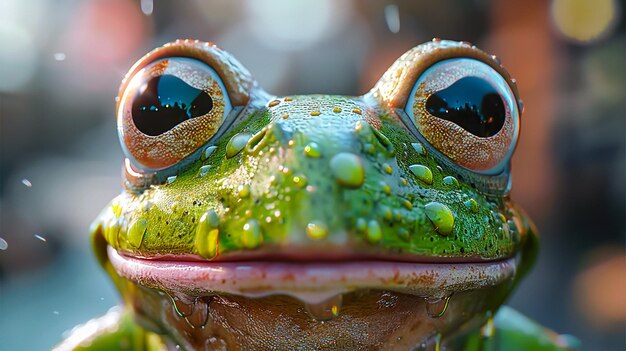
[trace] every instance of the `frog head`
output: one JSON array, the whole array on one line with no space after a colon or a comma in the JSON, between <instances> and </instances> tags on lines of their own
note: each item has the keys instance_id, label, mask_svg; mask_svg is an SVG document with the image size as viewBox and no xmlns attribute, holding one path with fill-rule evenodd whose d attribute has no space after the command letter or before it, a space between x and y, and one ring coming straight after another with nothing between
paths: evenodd
<instances>
[{"instance_id":1,"label":"frog head","mask_svg":"<svg viewBox=\"0 0 626 351\"><path fill-rule=\"evenodd\" d=\"M387 345L409 348L479 327L496 311L533 261L537 238L527 217L510 199L510 160L519 135L521 105L515 83L496 59L468 43L436 39L409 50L392 65L373 88L363 96L306 95L274 96L264 91L241 64L211 43L188 40L174 41L147 54L132 67L121 85L117 107L118 132L125 155L123 178L125 190L104 209L92 227L95 251L142 325L186 349L223 346L229 349L336 349L375 348Z\"/></svg>"}]
</instances>

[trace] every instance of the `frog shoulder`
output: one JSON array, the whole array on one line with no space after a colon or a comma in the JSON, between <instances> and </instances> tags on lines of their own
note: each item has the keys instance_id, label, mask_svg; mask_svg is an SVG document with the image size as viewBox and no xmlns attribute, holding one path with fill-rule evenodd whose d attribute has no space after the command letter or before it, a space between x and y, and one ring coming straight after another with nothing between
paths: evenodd
<instances>
[{"instance_id":1,"label":"frog shoulder","mask_svg":"<svg viewBox=\"0 0 626 351\"><path fill-rule=\"evenodd\" d=\"M114 307L101 317L93 319L72 329L66 339L52 349L52 351L96 351L115 350L138 351L163 351L168 350L159 336L146 330L134 322L130 311L118 307Z\"/></svg>"}]
</instances>

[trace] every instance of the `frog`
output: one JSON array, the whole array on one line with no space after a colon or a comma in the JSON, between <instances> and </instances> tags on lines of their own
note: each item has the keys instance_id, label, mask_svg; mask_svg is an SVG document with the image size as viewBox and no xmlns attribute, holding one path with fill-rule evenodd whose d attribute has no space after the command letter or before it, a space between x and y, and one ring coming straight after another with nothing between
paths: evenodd
<instances>
[{"instance_id":1,"label":"frog","mask_svg":"<svg viewBox=\"0 0 626 351\"><path fill-rule=\"evenodd\" d=\"M122 179L124 190L104 208L90 228L94 254L121 294L123 304L75 329L54 350L573 350L579 347L577 339L551 331L503 304L534 263L538 250L538 232L522 208L511 200L511 159L519 138L523 107L516 84L497 58L471 44L437 38L412 48L395 61L370 91L360 96L327 95L321 94L276 96L264 91L243 64L212 43L189 39L170 42L138 59L124 78L117 99L117 129L124 156Z\"/></svg>"}]
</instances>

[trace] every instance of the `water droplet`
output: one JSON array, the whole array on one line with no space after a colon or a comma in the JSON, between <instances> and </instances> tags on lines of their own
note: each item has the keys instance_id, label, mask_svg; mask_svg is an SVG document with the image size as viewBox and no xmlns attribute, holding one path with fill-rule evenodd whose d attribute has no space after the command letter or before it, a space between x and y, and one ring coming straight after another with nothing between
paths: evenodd
<instances>
[{"instance_id":1,"label":"water droplet","mask_svg":"<svg viewBox=\"0 0 626 351\"><path fill-rule=\"evenodd\" d=\"M42 241L45 242L47 241L46 238L45 238L42 236L38 234L34 234L34 237L37 238L37 239Z\"/></svg>"},{"instance_id":2,"label":"water droplet","mask_svg":"<svg viewBox=\"0 0 626 351\"><path fill-rule=\"evenodd\" d=\"M400 18L399 9L397 5L393 4L385 5L384 12L384 16L388 29L394 34L399 32L400 28Z\"/></svg>"},{"instance_id":3,"label":"water droplet","mask_svg":"<svg viewBox=\"0 0 626 351\"><path fill-rule=\"evenodd\" d=\"M366 219L362 218L358 218L355 226L357 231L361 232L365 232L367 228L367 223Z\"/></svg>"},{"instance_id":4,"label":"water droplet","mask_svg":"<svg viewBox=\"0 0 626 351\"><path fill-rule=\"evenodd\" d=\"M54 53L53 56L56 61L64 61L66 58L66 54L61 52L56 52L58 53Z\"/></svg>"},{"instance_id":5,"label":"water droplet","mask_svg":"<svg viewBox=\"0 0 626 351\"><path fill-rule=\"evenodd\" d=\"M219 219L217 214L212 208L201 216L196 229L196 248L199 254L204 257L209 259L213 258L217 255L219 231Z\"/></svg>"},{"instance_id":6,"label":"water droplet","mask_svg":"<svg viewBox=\"0 0 626 351\"><path fill-rule=\"evenodd\" d=\"M495 328L493 320L493 317L490 316L484 325L481 327L480 331L480 335L485 338L490 338L494 336L495 334Z\"/></svg>"},{"instance_id":7,"label":"water droplet","mask_svg":"<svg viewBox=\"0 0 626 351\"><path fill-rule=\"evenodd\" d=\"M418 179L426 184L431 185L433 184L433 178L432 171L427 166L421 165L413 165L409 166L410 171L418 178Z\"/></svg>"},{"instance_id":8,"label":"water droplet","mask_svg":"<svg viewBox=\"0 0 626 351\"><path fill-rule=\"evenodd\" d=\"M305 176L301 175L296 175L292 177L292 183L296 186L300 188L302 188L306 186L307 184L307 179Z\"/></svg>"},{"instance_id":9,"label":"water droplet","mask_svg":"<svg viewBox=\"0 0 626 351\"><path fill-rule=\"evenodd\" d=\"M153 12L153 0L141 0L140 2L140 6L142 11L145 15L150 16Z\"/></svg>"},{"instance_id":10,"label":"water droplet","mask_svg":"<svg viewBox=\"0 0 626 351\"><path fill-rule=\"evenodd\" d=\"M317 158L321 155L318 143L312 142L308 144L307 144L304 149L304 154L309 157L313 158Z\"/></svg>"},{"instance_id":11,"label":"water droplet","mask_svg":"<svg viewBox=\"0 0 626 351\"><path fill-rule=\"evenodd\" d=\"M396 234L397 234L399 238L406 242L409 242L410 240L410 232L405 228L400 227L400 228L397 229Z\"/></svg>"},{"instance_id":12,"label":"water droplet","mask_svg":"<svg viewBox=\"0 0 626 351\"><path fill-rule=\"evenodd\" d=\"M315 240L319 240L324 238L328 236L329 231L328 228L325 223L324 223L320 221L312 221L307 225L306 230L307 234L311 239Z\"/></svg>"},{"instance_id":13,"label":"water droplet","mask_svg":"<svg viewBox=\"0 0 626 351\"><path fill-rule=\"evenodd\" d=\"M423 156L424 155L426 154L426 151L422 143L417 142L411 144L414 149L418 154Z\"/></svg>"},{"instance_id":14,"label":"water droplet","mask_svg":"<svg viewBox=\"0 0 626 351\"><path fill-rule=\"evenodd\" d=\"M391 193L391 188L386 182L382 181L379 182L382 192L388 195L392 194Z\"/></svg>"},{"instance_id":15,"label":"water droplet","mask_svg":"<svg viewBox=\"0 0 626 351\"><path fill-rule=\"evenodd\" d=\"M337 182L344 187L353 188L357 188L363 185L365 177L363 164L359 156L351 153L342 152L335 155L330 161L330 168Z\"/></svg>"},{"instance_id":16,"label":"water droplet","mask_svg":"<svg viewBox=\"0 0 626 351\"><path fill-rule=\"evenodd\" d=\"M243 184L238 186L237 191L238 196L243 199L244 198L246 198L250 196L250 186L246 184Z\"/></svg>"},{"instance_id":17,"label":"water droplet","mask_svg":"<svg viewBox=\"0 0 626 351\"><path fill-rule=\"evenodd\" d=\"M445 313L449 304L450 296L448 296L441 298L425 298L427 313L432 318L438 318L442 317Z\"/></svg>"},{"instance_id":18,"label":"water droplet","mask_svg":"<svg viewBox=\"0 0 626 351\"><path fill-rule=\"evenodd\" d=\"M129 226L128 233L128 241L133 247L138 248L140 247L146 232L147 228L147 223L146 219L138 219Z\"/></svg>"},{"instance_id":19,"label":"water droplet","mask_svg":"<svg viewBox=\"0 0 626 351\"><path fill-rule=\"evenodd\" d=\"M473 213L477 213L479 212L479 208L478 204L475 199L472 198L467 200L464 203L465 206L469 211Z\"/></svg>"},{"instance_id":20,"label":"water droplet","mask_svg":"<svg viewBox=\"0 0 626 351\"><path fill-rule=\"evenodd\" d=\"M6 250L8 248L8 244L6 240L2 238L0 238L0 250Z\"/></svg>"},{"instance_id":21,"label":"water droplet","mask_svg":"<svg viewBox=\"0 0 626 351\"><path fill-rule=\"evenodd\" d=\"M383 163L383 169L387 174L391 174L393 173L393 169L390 165L385 163L384 165Z\"/></svg>"},{"instance_id":22,"label":"water droplet","mask_svg":"<svg viewBox=\"0 0 626 351\"><path fill-rule=\"evenodd\" d=\"M385 205L381 205L378 205L378 209L379 215L383 217L386 221L391 221L393 218L393 213L390 207Z\"/></svg>"},{"instance_id":23,"label":"water droplet","mask_svg":"<svg viewBox=\"0 0 626 351\"><path fill-rule=\"evenodd\" d=\"M441 203L437 202L431 202L425 205L425 214L433 224L437 232L443 235L448 235L452 233L454 222L454 216L450 209L445 205Z\"/></svg>"},{"instance_id":24,"label":"water droplet","mask_svg":"<svg viewBox=\"0 0 626 351\"><path fill-rule=\"evenodd\" d=\"M171 298L173 308L176 314L181 317L187 317L193 313L193 302L190 298L186 297L178 296L174 296L170 295L170 300Z\"/></svg>"},{"instance_id":25,"label":"water droplet","mask_svg":"<svg viewBox=\"0 0 626 351\"><path fill-rule=\"evenodd\" d=\"M21 180L21 183L27 187L32 187L32 183L27 179L25 178Z\"/></svg>"},{"instance_id":26,"label":"water droplet","mask_svg":"<svg viewBox=\"0 0 626 351\"><path fill-rule=\"evenodd\" d=\"M447 176L442 179L443 183L449 186L454 188L458 188L459 187L459 183L457 179L455 177L451 176Z\"/></svg>"},{"instance_id":27,"label":"water droplet","mask_svg":"<svg viewBox=\"0 0 626 351\"><path fill-rule=\"evenodd\" d=\"M226 342L223 339L211 336L211 337L207 338L205 342L204 351L226 351L228 350L228 346Z\"/></svg>"},{"instance_id":28,"label":"water droplet","mask_svg":"<svg viewBox=\"0 0 626 351\"><path fill-rule=\"evenodd\" d=\"M211 166L209 165L203 165L202 167L201 165L199 172L199 176L203 177L204 176L207 174L210 169Z\"/></svg>"},{"instance_id":29,"label":"water droplet","mask_svg":"<svg viewBox=\"0 0 626 351\"><path fill-rule=\"evenodd\" d=\"M374 220L370 220L368 223L366 233L367 238L370 243L375 243L379 242L382 238L382 230L378 221Z\"/></svg>"},{"instance_id":30,"label":"water droplet","mask_svg":"<svg viewBox=\"0 0 626 351\"><path fill-rule=\"evenodd\" d=\"M327 300L323 301L319 303L305 303L305 307L308 313L317 321L326 321L331 320L339 316L340 310L342 306L342 295L337 295Z\"/></svg>"},{"instance_id":31,"label":"water droplet","mask_svg":"<svg viewBox=\"0 0 626 351\"><path fill-rule=\"evenodd\" d=\"M226 158L229 159L235 156L241 152L250 139L251 135L247 133L239 133L231 138L227 144L226 149Z\"/></svg>"},{"instance_id":32,"label":"water droplet","mask_svg":"<svg viewBox=\"0 0 626 351\"><path fill-rule=\"evenodd\" d=\"M262 241L261 231L260 226L257 220L251 219L245 224L244 224L242 233L241 238L241 244L245 247L250 249L258 247Z\"/></svg>"},{"instance_id":33,"label":"water droplet","mask_svg":"<svg viewBox=\"0 0 626 351\"><path fill-rule=\"evenodd\" d=\"M177 176L171 176L167 177L167 184L172 184L177 178Z\"/></svg>"},{"instance_id":34,"label":"water droplet","mask_svg":"<svg viewBox=\"0 0 626 351\"><path fill-rule=\"evenodd\" d=\"M190 315L184 317L187 323L193 328L204 328L208 321L209 317L209 306L207 302L203 302L201 298L196 298L194 301L194 305L192 311Z\"/></svg>"},{"instance_id":35,"label":"water droplet","mask_svg":"<svg viewBox=\"0 0 626 351\"><path fill-rule=\"evenodd\" d=\"M212 154L217 148L217 146L210 146L206 148L205 149L202 154L202 159L203 161L209 158Z\"/></svg>"},{"instance_id":36,"label":"water droplet","mask_svg":"<svg viewBox=\"0 0 626 351\"><path fill-rule=\"evenodd\" d=\"M269 102L268 105L269 107L273 107L278 105L279 103L280 105L280 100L273 100Z\"/></svg>"}]
</instances>

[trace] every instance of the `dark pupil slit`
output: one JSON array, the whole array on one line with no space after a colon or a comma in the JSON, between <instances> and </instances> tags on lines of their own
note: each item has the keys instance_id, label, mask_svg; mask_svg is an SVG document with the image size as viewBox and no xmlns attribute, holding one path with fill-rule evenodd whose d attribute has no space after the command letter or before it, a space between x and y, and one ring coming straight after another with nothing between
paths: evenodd
<instances>
[{"instance_id":1,"label":"dark pupil slit","mask_svg":"<svg viewBox=\"0 0 626 351\"><path fill-rule=\"evenodd\" d=\"M494 86L483 79L476 77L465 77L457 81L450 86L431 95L426 102L426 109L432 115L453 122L472 134L481 137L489 137L498 133L504 124L506 115L504 103Z\"/></svg>"},{"instance_id":2,"label":"dark pupil slit","mask_svg":"<svg viewBox=\"0 0 626 351\"><path fill-rule=\"evenodd\" d=\"M142 133L152 136L156 136L168 131L177 125L189 119L205 115L213 108L213 102L210 96L202 90L196 89L175 76L171 75L163 75L157 77L153 77L141 87L133 102L132 109L132 117L135 125Z\"/></svg>"}]
</instances>

